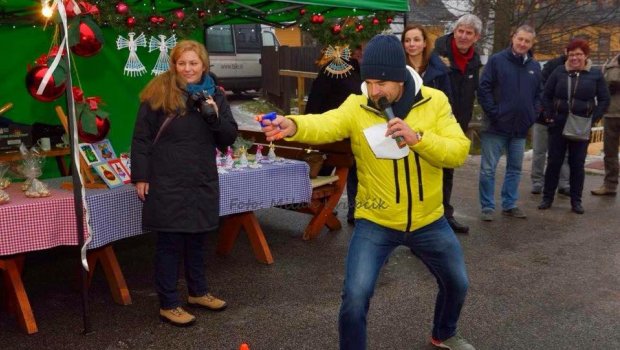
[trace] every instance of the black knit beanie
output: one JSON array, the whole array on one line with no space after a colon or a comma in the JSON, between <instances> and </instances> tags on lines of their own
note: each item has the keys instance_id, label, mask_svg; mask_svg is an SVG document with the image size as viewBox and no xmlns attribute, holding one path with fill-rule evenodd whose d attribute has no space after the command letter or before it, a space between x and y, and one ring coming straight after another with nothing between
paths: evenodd
<instances>
[{"instance_id":1,"label":"black knit beanie","mask_svg":"<svg viewBox=\"0 0 620 350\"><path fill-rule=\"evenodd\" d=\"M405 53L401 43L394 35L380 34L372 38L367 44L364 49L361 67L361 76L362 80L371 79L386 81L404 82L407 74Z\"/></svg>"}]
</instances>

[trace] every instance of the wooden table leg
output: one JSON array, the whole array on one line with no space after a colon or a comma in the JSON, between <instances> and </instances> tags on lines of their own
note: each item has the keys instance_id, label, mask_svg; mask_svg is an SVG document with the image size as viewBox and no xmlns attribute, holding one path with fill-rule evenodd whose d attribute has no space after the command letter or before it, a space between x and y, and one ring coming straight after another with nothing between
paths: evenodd
<instances>
[{"instance_id":1,"label":"wooden table leg","mask_svg":"<svg viewBox=\"0 0 620 350\"><path fill-rule=\"evenodd\" d=\"M71 170L67 165L65 161L65 159L63 155L61 155L55 157L59 171L62 177L63 176L68 176L71 174Z\"/></svg>"},{"instance_id":2,"label":"wooden table leg","mask_svg":"<svg viewBox=\"0 0 620 350\"><path fill-rule=\"evenodd\" d=\"M36 323L21 277L21 273L23 266L24 255L18 255L10 258L0 258L0 270L4 270L3 277L3 282L4 286L7 290L7 298L9 302L9 309L13 309L12 305L15 305L14 312L18 321L19 326L28 334L32 334L38 332Z\"/></svg>"},{"instance_id":3,"label":"wooden table leg","mask_svg":"<svg viewBox=\"0 0 620 350\"><path fill-rule=\"evenodd\" d=\"M274 261L263 232L257 219L253 212L244 212L230 215L224 218L219 231L219 235L217 249L217 254L228 255L231 251L233 246L238 236L240 229L243 228L247 234L253 249L256 259L260 262L271 265Z\"/></svg>"},{"instance_id":4,"label":"wooden table leg","mask_svg":"<svg viewBox=\"0 0 620 350\"><path fill-rule=\"evenodd\" d=\"M111 244L106 246L88 251L87 256L89 267L88 279L89 285L98 262L100 263L104 271L113 299L117 304L124 305L130 305L132 302L130 294L123 274Z\"/></svg>"}]
</instances>

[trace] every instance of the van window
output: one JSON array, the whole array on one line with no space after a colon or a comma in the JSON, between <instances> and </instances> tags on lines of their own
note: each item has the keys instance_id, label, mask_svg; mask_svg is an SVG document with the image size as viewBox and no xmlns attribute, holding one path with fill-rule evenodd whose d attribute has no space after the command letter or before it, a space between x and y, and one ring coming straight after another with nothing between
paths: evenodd
<instances>
[{"instance_id":1,"label":"van window","mask_svg":"<svg viewBox=\"0 0 620 350\"><path fill-rule=\"evenodd\" d=\"M262 44L261 39L260 26L253 24L247 24L245 25L235 25L235 39L238 53L260 53Z\"/></svg>"},{"instance_id":2,"label":"van window","mask_svg":"<svg viewBox=\"0 0 620 350\"><path fill-rule=\"evenodd\" d=\"M232 29L230 25L216 25L208 28L207 52L212 53L226 53L233 54L235 53L233 40L232 33Z\"/></svg>"}]
</instances>

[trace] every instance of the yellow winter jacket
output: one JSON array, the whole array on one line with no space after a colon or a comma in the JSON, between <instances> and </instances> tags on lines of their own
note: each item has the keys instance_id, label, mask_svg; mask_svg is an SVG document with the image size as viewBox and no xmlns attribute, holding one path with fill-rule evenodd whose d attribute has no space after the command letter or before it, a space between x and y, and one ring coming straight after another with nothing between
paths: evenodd
<instances>
[{"instance_id":1,"label":"yellow winter jacket","mask_svg":"<svg viewBox=\"0 0 620 350\"><path fill-rule=\"evenodd\" d=\"M443 216L444 211L442 201L442 168L454 168L463 164L469 151L470 141L464 134L452 113L447 97L439 90L423 86L416 97L416 101L405 120L412 129L423 134L422 141L411 147L408 156L398 160L376 158L364 135L363 130L379 123L387 123L382 115L367 108L367 97L360 95L351 95L339 108L317 115L286 116L297 124L297 133L285 140L304 142L310 144L323 144L349 138L356 161L359 181L356 203L355 218L366 219L382 226L406 232L413 231L429 224Z\"/></svg>"}]
</instances>

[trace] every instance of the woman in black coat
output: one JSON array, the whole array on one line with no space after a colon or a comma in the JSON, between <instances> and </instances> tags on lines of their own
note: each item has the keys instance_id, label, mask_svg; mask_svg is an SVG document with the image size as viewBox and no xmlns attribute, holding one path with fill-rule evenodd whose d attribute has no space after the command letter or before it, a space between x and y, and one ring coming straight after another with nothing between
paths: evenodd
<instances>
[{"instance_id":1,"label":"woman in black coat","mask_svg":"<svg viewBox=\"0 0 620 350\"><path fill-rule=\"evenodd\" d=\"M545 175L543 198L538 208L547 209L551 207L559 180L559 174L567 150L570 173L569 181L570 187L571 206L574 213L583 214L585 211L582 205L582 194L585 177L584 165L589 141L575 141L565 138L562 134L569 112L581 117L589 118L593 125L601 119L610 102L610 96L602 74L598 69L592 68L591 62L588 57L590 50L588 42L582 39L574 39L566 46L567 59L565 64L556 68L549 77L545 86L542 100L546 121L550 124L548 130L548 163Z\"/></svg>"},{"instance_id":2,"label":"woman in black coat","mask_svg":"<svg viewBox=\"0 0 620 350\"><path fill-rule=\"evenodd\" d=\"M139 198L144 202L142 219L144 229L157 233L155 272L156 288L160 302L160 318L178 326L186 326L194 323L195 317L183 309L177 292L178 266L183 256L190 305L215 310L224 310L226 303L208 293L204 264L204 243L205 234L216 230L219 222L219 182L215 159L216 147L225 147L234 143L237 135L237 126L223 92L215 86L215 82L207 73L209 63L207 51L202 44L190 40L180 42L171 50L169 70L153 79L140 94L141 103L136 122L132 144L132 181L135 185Z\"/></svg>"}]
</instances>

